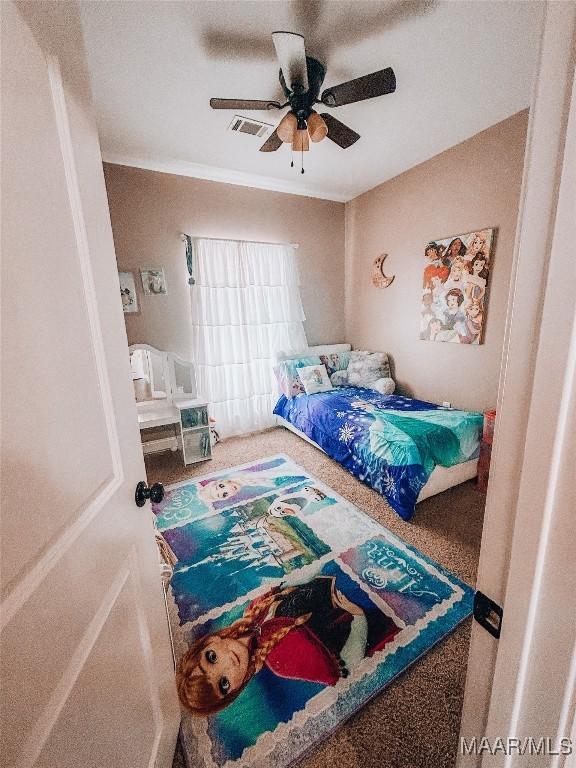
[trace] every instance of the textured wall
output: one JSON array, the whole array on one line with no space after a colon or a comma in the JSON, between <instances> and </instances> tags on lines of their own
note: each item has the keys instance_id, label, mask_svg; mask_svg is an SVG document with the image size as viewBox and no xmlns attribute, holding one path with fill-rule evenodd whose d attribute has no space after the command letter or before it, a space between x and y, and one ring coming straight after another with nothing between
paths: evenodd
<instances>
[{"instance_id":1,"label":"textured wall","mask_svg":"<svg viewBox=\"0 0 576 768\"><path fill-rule=\"evenodd\" d=\"M119 270L135 272L141 313L137 315L125 315L129 343L145 342L190 358L190 293L188 289L184 245L179 236L181 232L199 236L279 242L299 242L297 254L301 284L301 293L306 319L305 327L309 344L340 342L345 340L344 315L344 204L115 165L105 164L104 168L118 265ZM159 265L165 268L168 290L167 296L143 296L138 271L141 267Z\"/></svg>"},{"instance_id":2,"label":"textured wall","mask_svg":"<svg viewBox=\"0 0 576 768\"><path fill-rule=\"evenodd\" d=\"M481 410L495 406L505 324L505 317L521 184L528 113L523 111L366 193L346 204L346 339L356 347L387 351L393 359L396 379L405 393L436 402L447 400L457 407ZM428 342L419 340L420 304L425 245L428 241L487 227L498 227L491 270L485 328L484 344L479 346ZM371 285L371 261L382 251L389 254L385 264L385 273L397 275L390 288L378 289Z\"/></svg>"}]
</instances>

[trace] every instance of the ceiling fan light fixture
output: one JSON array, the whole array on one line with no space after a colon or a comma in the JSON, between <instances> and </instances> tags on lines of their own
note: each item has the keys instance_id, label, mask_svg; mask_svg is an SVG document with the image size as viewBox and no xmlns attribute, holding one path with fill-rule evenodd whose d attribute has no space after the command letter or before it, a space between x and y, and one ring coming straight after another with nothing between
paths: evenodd
<instances>
[{"instance_id":1,"label":"ceiling fan light fixture","mask_svg":"<svg viewBox=\"0 0 576 768\"><path fill-rule=\"evenodd\" d=\"M276 128L276 132L279 138L285 143L292 143L297 127L297 118L292 112L288 112L282 119Z\"/></svg>"},{"instance_id":2,"label":"ceiling fan light fixture","mask_svg":"<svg viewBox=\"0 0 576 768\"><path fill-rule=\"evenodd\" d=\"M306 129L295 131L292 146L294 152L302 152L309 151L309 138L308 133Z\"/></svg>"},{"instance_id":3,"label":"ceiling fan light fixture","mask_svg":"<svg viewBox=\"0 0 576 768\"><path fill-rule=\"evenodd\" d=\"M329 112L316 113L312 106L320 104L331 107L343 106L393 93L396 89L396 77L392 68L388 67L330 87L320 94L326 73L326 67L316 58L307 56L304 38L301 34L284 31L272 32L272 39L280 67L279 80L284 99L283 103L274 100L248 99L210 98L211 109L233 109L237 111L272 109L282 110L289 106L289 111L258 150L262 152L275 152L285 143L291 144L292 153L309 151L310 141L317 143L326 138L343 149L348 149L360 139L360 134L338 120ZM305 172L301 155L301 173ZM290 165L294 168L294 153Z\"/></svg>"},{"instance_id":4,"label":"ceiling fan light fixture","mask_svg":"<svg viewBox=\"0 0 576 768\"><path fill-rule=\"evenodd\" d=\"M326 122L319 114L314 111L312 111L307 121L308 132L311 140L315 143L322 141L327 136L328 130Z\"/></svg>"}]
</instances>

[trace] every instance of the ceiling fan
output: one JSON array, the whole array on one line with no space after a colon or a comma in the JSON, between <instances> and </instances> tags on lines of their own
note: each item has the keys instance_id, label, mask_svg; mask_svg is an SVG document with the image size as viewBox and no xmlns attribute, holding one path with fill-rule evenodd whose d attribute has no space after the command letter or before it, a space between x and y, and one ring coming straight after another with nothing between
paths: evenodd
<instances>
[{"instance_id":1,"label":"ceiling fan","mask_svg":"<svg viewBox=\"0 0 576 768\"><path fill-rule=\"evenodd\" d=\"M396 90L396 77L391 67L327 88L320 97L320 91L326 72L325 68L317 59L306 56L304 37L295 33L279 31L271 34L280 66L279 80L286 99L284 103L272 100L251 100L212 98L209 105L214 109L255 110L282 109L289 106L289 110L280 121L273 132L260 148L260 152L272 152L278 150L282 143L290 143L294 151L302 152L309 151L309 141L318 142L327 137L344 149L350 148L361 136L327 112L319 113L312 108L318 103L328 107L336 107L391 93Z\"/></svg>"}]
</instances>

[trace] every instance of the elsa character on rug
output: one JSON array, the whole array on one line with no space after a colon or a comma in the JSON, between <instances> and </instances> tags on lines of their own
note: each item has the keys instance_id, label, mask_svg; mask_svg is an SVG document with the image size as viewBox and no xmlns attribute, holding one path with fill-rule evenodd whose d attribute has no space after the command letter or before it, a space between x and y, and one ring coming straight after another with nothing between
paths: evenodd
<instances>
[{"instance_id":1,"label":"elsa character on rug","mask_svg":"<svg viewBox=\"0 0 576 768\"><path fill-rule=\"evenodd\" d=\"M222 508L229 506L231 502L235 503L249 500L266 493L300 483L306 480L306 476L295 476L291 475L272 477L257 474L259 467L255 467L231 476L198 481L198 497L206 504L215 508Z\"/></svg>"},{"instance_id":2,"label":"elsa character on rug","mask_svg":"<svg viewBox=\"0 0 576 768\"><path fill-rule=\"evenodd\" d=\"M183 656L177 668L177 686L182 705L194 715L203 716L215 714L230 705L264 666L279 677L333 686L366 656L371 656L393 639L401 629L392 619L374 607L366 610L346 597L336 586L335 576L319 576L303 584L287 587L278 587L251 602L241 618L229 626L203 637L193 644Z\"/></svg>"},{"instance_id":3,"label":"elsa character on rug","mask_svg":"<svg viewBox=\"0 0 576 768\"><path fill-rule=\"evenodd\" d=\"M161 531L172 527L176 524L182 526L196 520L208 517L232 506L247 502L270 493L284 493L290 488L311 481L307 476L300 474L289 474L294 471L284 457L275 457L248 466L203 479L191 482L167 491L162 502L153 505L157 526Z\"/></svg>"}]
</instances>

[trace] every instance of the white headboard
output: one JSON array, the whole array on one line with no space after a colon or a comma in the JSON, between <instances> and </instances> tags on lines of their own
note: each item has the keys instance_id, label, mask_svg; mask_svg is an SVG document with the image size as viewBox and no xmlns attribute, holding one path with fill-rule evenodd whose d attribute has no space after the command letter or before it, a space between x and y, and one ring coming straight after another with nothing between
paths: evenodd
<instances>
[{"instance_id":1,"label":"white headboard","mask_svg":"<svg viewBox=\"0 0 576 768\"><path fill-rule=\"evenodd\" d=\"M343 343L342 344L320 345L309 347L308 352L318 355L337 353L351 350L351 345Z\"/></svg>"},{"instance_id":2,"label":"white headboard","mask_svg":"<svg viewBox=\"0 0 576 768\"><path fill-rule=\"evenodd\" d=\"M342 344L332 344L311 346L299 353L290 353L292 354L280 353L278 356L277 360L283 360L314 355L322 355L342 352L351 350L351 344L340 343Z\"/></svg>"}]
</instances>

